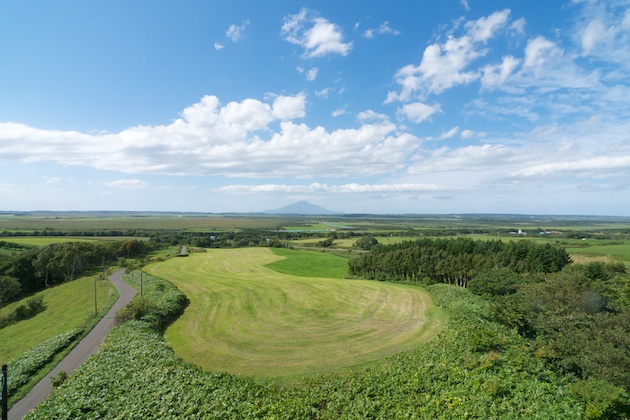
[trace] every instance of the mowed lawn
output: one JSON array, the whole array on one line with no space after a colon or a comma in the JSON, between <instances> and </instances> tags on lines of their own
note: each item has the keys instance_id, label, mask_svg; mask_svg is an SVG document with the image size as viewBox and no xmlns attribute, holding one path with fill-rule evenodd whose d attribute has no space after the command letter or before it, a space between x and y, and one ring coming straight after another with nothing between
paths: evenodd
<instances>
[{"instance_id":1,"label":"mowed lawn","mask_svg":"<svg viewBox=\"0 0 630 420\"><path fill-rule=\"evenodd\" d=\"M434 305L428 294L420 288L372 281L351 280L280 273L265 266L288 257L276 255L268 248L249 248L245 249L215 249L181 258L176 258L147 266L145 270L150 274L170 280L188 296L190 303L185 312L166 332L167 340L181 357L211 371L220 371L263 378L293 378L360 366L395 353L411 349L435 336L444 324L446 318ZM307 257L312 264L322 254L310 253Z\"/></svg>"}]
</instances>

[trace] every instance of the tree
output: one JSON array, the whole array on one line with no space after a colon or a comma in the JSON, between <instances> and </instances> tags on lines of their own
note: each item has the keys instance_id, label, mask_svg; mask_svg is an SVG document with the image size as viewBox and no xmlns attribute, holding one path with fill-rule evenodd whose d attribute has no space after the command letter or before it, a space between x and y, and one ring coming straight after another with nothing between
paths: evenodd
<instances>
[{"instance_id":1,"label":"tree","mask_svg":"<svg viewBox=\"0 0 630 420\"><path fill-rule=\"evenodd\" d=\"M20 293L22 289L19 281L15 278L7 276L0 276L0 308L10 301L15 299L16 295Z\"/></svg>"},{"instance_id":2,"label":"tree","mask_svg":"<svg viewBox=\"0 0 630 420\"><path fill-rule=\"evenodd\" d=\"M119 253L127 258L131 258L142 255L145 250L145 245L142 241L136 240L127 240L120 243L119 249Z\"/></svg>"},{"instance_id":3,"label":"tree","mask_svg":"<svg viewBox=\"0 0 630 420\"><path fill-rule=\"evenodd\" d=\"M371 249L378 244L378 243L377 239L372 236L367 236L359 239L355 242L355 246L363 250L369 250Z\"/></svg>"},{"instance_id":4,"label":"tree","mask_svg":"<svg viewBox=\"0 0 630 420\"><path fill-rule=\"evenodd\" d=\"M525 283L525 279L522 276L507 268L503 268L495 270L490 270L482 273L476 276L468 283L468 287L473 293L481 295L486 294L503 296L512 294L517 292L517 286L520 284Z\"/></svg>"},{"instance_id":5,"label":"tree","mask_svg":"<svg viewBox=\"0 0 630 420\"><path fill-rule=\"evenodd\" d=\"M328 238L326 239L317 243L318 247L324 247L326 248L332 246L334 242L333 238Z\"/></svg>"},{"instance_id":6,"label":"tree","mask_svg":"<svg viewBox=\"0 0 630 420\"><path fill-rule=\"evenodd\" d=\"M47 246L40 251L36 258L32 262L33 267L34 265L36 275L39 277L45 277L45 286L49 288L49 276L53 257L54 257L51 247Z\"/></svg>"}]
</instances>

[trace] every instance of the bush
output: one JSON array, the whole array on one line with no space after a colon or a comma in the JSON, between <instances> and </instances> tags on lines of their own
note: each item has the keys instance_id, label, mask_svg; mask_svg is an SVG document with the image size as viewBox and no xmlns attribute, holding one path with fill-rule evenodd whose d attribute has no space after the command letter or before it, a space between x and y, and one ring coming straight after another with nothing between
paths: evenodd
<instances>
[{"instance_id":1,"label":"bush","mask_svg":"<svg viewBox=\"0 0 630 420\"><path fill-rule=\"evenodd\" d=\"M59 388L65 381L68 377L67 373L63 370L61 370L56 376L52 377L51 378L51 386L54 388Z\"/></svg>"},{"instance_id":2,"label":"bush","mask_svg":"<svg viewBox=\"0 0 630 420\"><path fill-rule=\"evenodd\" d=\"M58 335L42 343L9 362L8 377L9 393L12 393L27 382L31 376L50 361L59 352L70 345L81 333L82 329L77 329L70 332Z\"/></svg>"},{"instance_id":3,"label":"bush","mask_svg":"<svg viewBox=\"0 0 630 420\"><path fill-rule=\"evenodd\" d=\"M179 316L188 304L188 300L186 296L170 282L142 273L142 284L143 296L137 296L128 307L120 311L117 315L117 320L120 323L133 319L146 321L151 323L159 329L163 328ZM137 270L125 275L125 279L139 290L141 279L141 271Z\"/></svg>"},{"instance_id":4,"label":"bush","mask_svg":"<svg viewBox=\"0 0 630 420\"><path fill-rule=\"evenodd\" d=\"M469 281L468 288L474 293L480 295L504 296L516 293L518 285L526 282L526 279L522 276L507 268L503 268L501 269L489 270L478 275Z\"/></svg>"},{"instance_id":5,"label":"bush","mask_svg":"<svg viewBox=\"0 0 630 420\"><path fill-rule=\"evenodd\" d=\"M43 302L43 296L37 296L27 300L26 303L19 306L10 314L4 317L0 318L0 328L3 328L7 326L23 320L29 319L42 312L46 309L46 307Z\"/></svg>"},{"instance_id":6,"label":"bush","mask_svg":"<svg viewBox=\"0 0 630 420\"><path fill-rule=\"evenodd\" d=\"M150 299L141 297L134 300L116 314L115 323L118 324L131 320L148 320L155 321L155 317L151 317L157 310L157 306L155 302Z\"/></svg>"}]
</instances>

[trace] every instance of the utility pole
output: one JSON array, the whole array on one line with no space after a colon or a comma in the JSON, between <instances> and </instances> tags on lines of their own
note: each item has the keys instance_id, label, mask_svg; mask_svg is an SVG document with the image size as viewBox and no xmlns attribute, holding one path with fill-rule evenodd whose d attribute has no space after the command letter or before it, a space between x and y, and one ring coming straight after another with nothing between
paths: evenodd
<instances>
[{"instance_id":1,"label":"utility pole","mask_svg":"<svg viewBox=\"0 0 630 420\"><path fill-rule=\"evenodd\" d=\"M99 315L98 314L97 301L97 276L95 276L94 279L94 300L95 316Z\"/></svg>"},{"instance_id":2,"label":"utility pole","mask_svg":"<svg viewBox=\"0 0 630 420\"><path fill-rule=\"evenodd\" d=\"M2 420L8 420L8 386L7 379L8 375L7 371L8 367L5 363L2 367L2 390L1 394L2 416Z\"/></svg>"},{"instance_id":3,"label":"utility pole","mask_svg":"<svg viewBox=\"0 0 630 420\"><path fill-rule=\"evenodd\" d=\"M95 316L98 316L97 295L97 276L95 276L94 281L94 300ZM102 279L105 280L106 278L106 273L105 258L104 256L102 260L103 268L103 272Z\"/></svg>"}]
</instances>

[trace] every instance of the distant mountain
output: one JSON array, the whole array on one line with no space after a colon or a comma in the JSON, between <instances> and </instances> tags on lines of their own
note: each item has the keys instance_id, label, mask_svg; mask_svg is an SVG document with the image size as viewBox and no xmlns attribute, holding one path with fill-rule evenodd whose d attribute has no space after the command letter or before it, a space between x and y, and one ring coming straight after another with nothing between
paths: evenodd
<instances>
[{"instance_id":1,"label":"distant mountain","mask_svg":"<svg viewBox=\"0 0 630 420\"><path fill-rule=\"evenodd\" d=\"M310 203L306 201L298 201L296 203L282 207L278 209L265 211L262 213L271 214L285 214L308 215L326 215L341 214L341 212L337 212L329 210L317 205Z\"/></svg>"}]
</instances>

